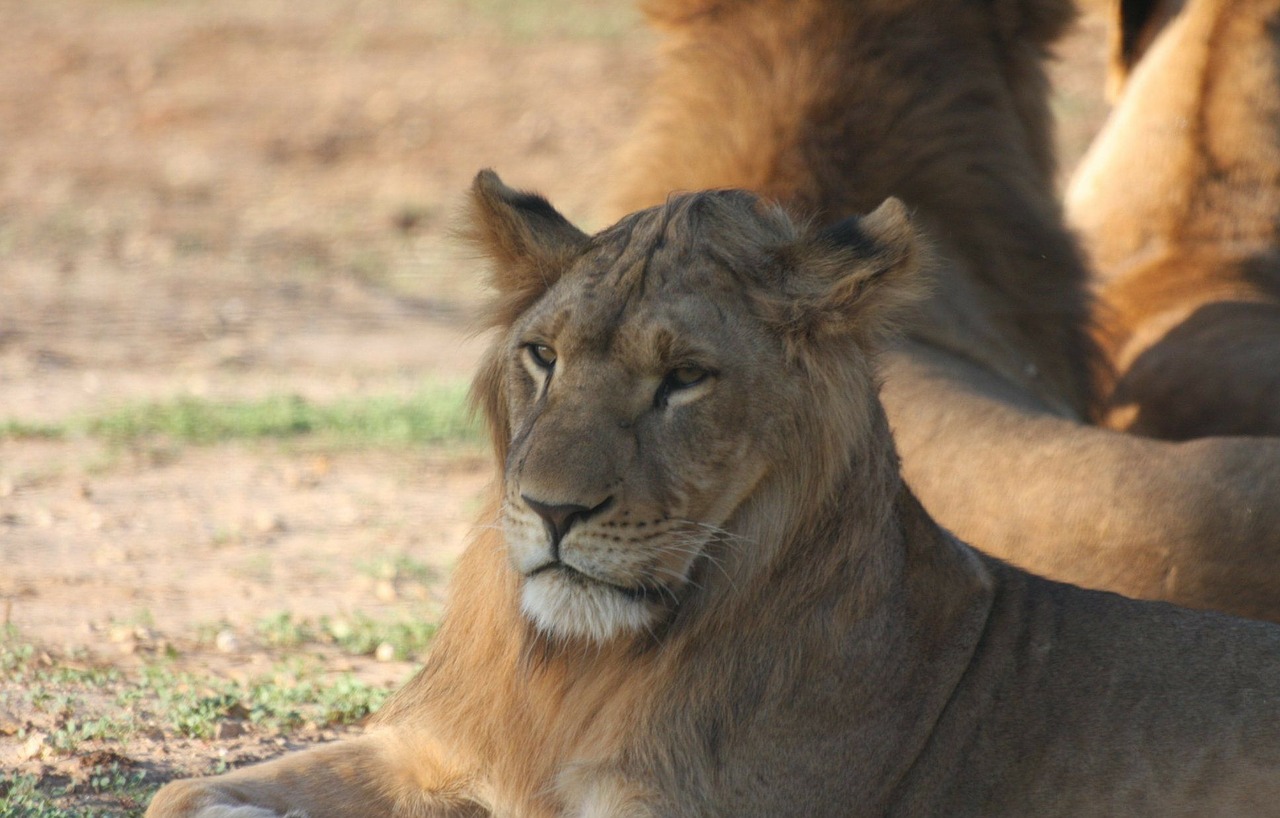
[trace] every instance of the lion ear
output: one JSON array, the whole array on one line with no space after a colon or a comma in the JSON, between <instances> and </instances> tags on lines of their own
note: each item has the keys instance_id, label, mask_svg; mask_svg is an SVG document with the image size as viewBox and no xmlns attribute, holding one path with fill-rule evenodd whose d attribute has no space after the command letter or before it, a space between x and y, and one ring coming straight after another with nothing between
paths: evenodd
<instances>
[{"instance_id":1,"label":"lion ear","mask_svg":"<svg viewBox=\"0 0 1280 818\"><path fill-rule=\"evenodd\" d=\"M837 336L852 336L865 346L877 347L906 307L919 301L927 292L920 269L925 253L923 243L911 221L904 203L891 197L865 217L852 217L802 238L791 302L790 333L816 341Z\"/></svg>"},{"instance_id":2,"label":"lion ear","mask_svg":"<svg viewBox=\"0 0 1280 818\"><path fill-rule=\"evenodd\" d=\"M588 241L588 236L573 225L544 198L535 194L508 188L492 170L481 170L472 184L470 224L464 235L494 264L491 284L517 314L525 309L559 279L573 258Z\"/></svg>"}]
</instances>

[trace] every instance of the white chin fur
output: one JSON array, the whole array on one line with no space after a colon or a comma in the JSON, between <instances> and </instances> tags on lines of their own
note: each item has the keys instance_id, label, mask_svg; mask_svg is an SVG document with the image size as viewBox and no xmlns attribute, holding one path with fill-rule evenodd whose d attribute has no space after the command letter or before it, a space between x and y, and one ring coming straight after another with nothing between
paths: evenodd
<instances>
[{"instance_id":1,"label":"white chin fur","mask_svg":"<svg viewBox=\"0 0 1280 818\"><path fill-rule=\"evenodd\" d=\"M652 626L657 615L644 600L633 600L606 586L579 583L547 572L524 580L521 599L523 612L543 632L560 637L584 639L604 643L621 636L634 634Z\"/></svg>"}]
</instances>

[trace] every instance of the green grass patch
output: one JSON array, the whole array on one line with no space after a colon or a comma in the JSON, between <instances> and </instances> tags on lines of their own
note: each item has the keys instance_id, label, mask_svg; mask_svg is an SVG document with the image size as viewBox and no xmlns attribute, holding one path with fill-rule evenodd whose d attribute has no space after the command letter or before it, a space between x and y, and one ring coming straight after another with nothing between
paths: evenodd
<instances>
[{"instance_id":1,"label":"green grass patch","mask_svg":"<svg viewBox=\"0 0 1280 818\"><path fill-rule=\"evenodd\" d=\"M404 619L396 621L380 621L361 614L350 617L337 618L321 617L320 624L327 635L346 652L358 655L373 655L384 645L390 649L392 657L401 660L421 658L436 634L437 626L434 622L412 619Z\"/></svg>"},{"instance_id":2,"label":"green grass patch","mask_svg":"<svg viewBox=\"0 0 1280 818\"><path fill-rule=\"evenodd\" d=\"M409 396L364 397L325 403L314 402L295 395L278 395L250 401L214 401L187 396L168 401L126 405L101 415L73 418L60 425L28 423L20 420L0 421L0 439L54 439L83 435L118 444L132 444L158 438L189 444L204 445L237 440L289 440L307 438L335 445L391 446L433 444L475 444L484 439L481 428L468 409L465 385L460 383L431 386Z\"/></svg>"},{"instance_id":3,"label":"green grass patch","mask_svg":"<svg viewBox=\"0 0 1280 818\"><path fill-rule=\"evenodd\" d=\"M120 792L133 805L120 805L119 809L105 810L99 807L90 808L61 806L58 801L69 796L69 787L40 788L37 777L0 774L0 818L104 818L108 816L130 816L142 814L142 804L156 788L144 788L134 774L127 785L128 789L138 790L138 799ZM104 788L95 792L115 792L109 788L113 779L108 776L105 781L102 776L94 776L91 786L100 785ZM126 788L122 781L121 791Z\"/></svg>"},{"instance_id":4,"label":"green grass patch","mask_svg":"<svg viewBox=\"0 0 1280 818\"><path fill-rule=\"evenodd\" d=\"M76 786L44 785L33 775L0 774L0 818L108 818L141 816L147 803L160 784L148 781L146 771L124 769L118 762L97 766L90 771L86 781ZM93 806L75 806L66 804L86 797L95 802Z\"/></svg>"},{"instance_id":5,"label":"green grass patch","mask_svg":"<svg viewBox=\"0 0 1280 818\"><path fill-rule=\"evenodd\" d=\"M57 753L72 753L86 741L101 739L125 741L141 731L160 728L164 733L202 738L212 737L221 721L241 721L273 734L305 725L324 727L352 724L368 715L390 694L388 690L359 681L349 674L329 675L320 660L298 657L282 663L272 672L241 683L174 669L169 662L159 661L130 674L113 669L65 667L18 638L11 628L0 634L0 704L47 715L56 728L48 732L47 745ZM105 700L103 690L112 691Z\"/></svg>"},{"instance_id":6,"label":"green grass patch","mask_svg":"<svg viewBox=\"0 0 1280 818\"><path fill-rule=\"evenodd\" d=\"M73 814L59 809L44 792L38 789L37 780L31 776L16 776L9 774L0 775L0 818L68 818Z\"/></svg>"},{"instance_id":7,"label":"green grass patch","mask_svg":"<svg viewBox=\"0 0 1280 818\"><path fill-rule=\"evenodd\" d=\"M167 726L171 732L190 737L208 739L214 736L219 724L226 721L244 722L271 733L288 731L307 725L322 727L355 723L373 712L389 695L389 691L363 683L348 674L329 679L307 678L316 672L314 667L304 667L256 679L244 685L151 668L144 675L144 684L154 696L167 720Z\"/></svg>"},{"instance_id":8,"label":"green grass patch","mask_svg":"<svg viewBox=\"0 0 1280 818\"><path fill-rule=\"evenodd\" d=\"M26 724L12 737L19 743L38 738L47 757L74 759L84 765L105 749L83 778L69 782L67 776L38 777L0 770L0 818L71 818L139 816L161 781L127 760L130 741L155 740L156 734L216 741L228 727L239 733L271 735L355 724L376 710L392 692L384 686L368 684L347 673L329 673L322 657L290 651L269 671L242 681L179 669L171 659L153 659L135 671L96 666L84 655L53 655L23 639L15 627L0 625L0 710L20 714ZM288 646L314 641L338 645L353 653L372 653L384 644L393 646L396 656L421 655L436 630L433 623L401 621L382 622L363 615L341 619L299 620L286 613L262 621L259 637Z\"/></svg>"},{"instance_id":9,"label":"green grass patch","mask_svg":"<svg viewBox=\"0 0 1280 818\"><path fill-rule=\"evenodd\" d=\"M66 436L68 429L64 426L26 422L15 420L0 421L0 439L46 439L53 440L60 439Z\"/></svg>"},{"instance_id":10,"label":"green grass patch","mask_svg":"<svg viewBox=\"0 0 1280 818\"><path fill-rule=\"evenodd\" d=\"M317 620L294 617L290 612L281 612L260 620L256 627L258 637L270 646L281 648L297 647L309 643L335 644L348 654L368 656L375 655L381 649L392 658L403 660L423 658L438 629L436 623L420 619L379 620L364 614L336 617L322 616Z\"/></svg>"},{"instance_id":11,"label":"green grass patch","mask_svg":"<svg viewBox=\"0 0 1280 818\"><path fill-rule=\"evenodd\" d=\"M45 753L78 759L84 765L105 747L105 759L121 758L111 748L127 755L130 741L152 733L215 740L224 724L233 723L240 732L275 734L306 728L320 728L352 724L371 714L391 693L387 689L362 682L349 674L329 675L320 660L296 658L279 664L272 672L241 682L178 670L163 660L131 672L82 666L48 654L20 639L13 628L0 629L0 709L25 714L33 726L22 728L14 737L19 743L40 734ZM66 777L42 777L0 771L0 818L100 818L140 815L161 781L126 762L101 761L87 771L84 778L69 782Z\"/></svg>"},{"instance_id":12,"label":"green grass patch","mask_svg":"<svg viewBox=\"0 0 1280 818\"><path fill-rule=\"evenodd\" d=\"M356 568L363 574L378 579L393 581L402 580L427 584L437 579L437 573L434 568L423 562L404 554L399 554L394 556L383 556L376 559L359 563Z\"/></svg>"}]
</instances>

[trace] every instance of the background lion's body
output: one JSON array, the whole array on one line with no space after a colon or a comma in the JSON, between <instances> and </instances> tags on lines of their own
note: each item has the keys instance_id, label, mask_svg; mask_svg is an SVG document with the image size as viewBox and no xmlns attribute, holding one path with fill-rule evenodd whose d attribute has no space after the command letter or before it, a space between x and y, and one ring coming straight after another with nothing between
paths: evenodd
<instances>
[{"instance_id":1,"label":"background lion's body","mask_svg":"<svg viewBox=\"0 0 1280 818\"><path fill-rule=\"evenodd\" d=\"M1101 336L1118 373L1107 399L1106 421L1113 427L1163 438L1187 439L1211 435L1280 435L1280 131L1280 73L1277 69L1279 3L1262 0L1190 0L1178 14L1176 1L1125 4L1119 25L1146 30L1144 37L1117 43L1116 62L1136 64L1110 120L1081 165L1068 196L1071 218L1085 237L1102 277Z\"/></svg>"}]
</instances>

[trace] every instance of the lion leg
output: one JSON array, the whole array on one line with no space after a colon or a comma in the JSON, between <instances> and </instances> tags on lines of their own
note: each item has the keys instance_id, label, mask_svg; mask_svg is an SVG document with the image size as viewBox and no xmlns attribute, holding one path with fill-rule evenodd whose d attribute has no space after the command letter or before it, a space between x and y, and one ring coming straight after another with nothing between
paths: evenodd
<instances>
[{"instance_id":1,"label":"lion leg","mask_svg":"<svg viewBox=\"0 0 1280 818\"><path fill-rule=\"evenodd\" d=\"M386 733L364 736L315 748L218 776L172 782L158 792L147 809L146 818L345 818L358 815L409 816L416 818L482 818L490 813L468 797L465 777L428 752L406 753L407 744Z\"/></svg>"}]
</instances>

